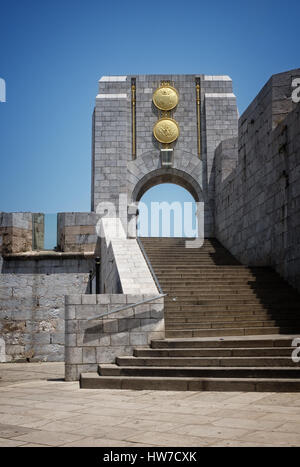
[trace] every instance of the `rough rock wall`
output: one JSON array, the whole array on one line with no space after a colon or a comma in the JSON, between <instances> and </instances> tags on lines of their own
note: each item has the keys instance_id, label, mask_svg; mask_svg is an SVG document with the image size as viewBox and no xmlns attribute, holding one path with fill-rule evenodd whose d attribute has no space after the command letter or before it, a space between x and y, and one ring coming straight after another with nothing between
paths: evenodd
<instances>
[{"instance_id":1,"label":"rough rock wall","mask_svg":"<svg viewBox=\"0 0 300 467\"><path fill-rule=\"evenodd\" d=\"M64 294L86 293L89 272L93 267L93 259L47 259L43 260L13 259L3 261L3 258L0 263L0 319L0 338L4 339L5 347L5 357L6 361L22 359L30 359L30 361L64 361Z\"/></svg>"}]
</instances>

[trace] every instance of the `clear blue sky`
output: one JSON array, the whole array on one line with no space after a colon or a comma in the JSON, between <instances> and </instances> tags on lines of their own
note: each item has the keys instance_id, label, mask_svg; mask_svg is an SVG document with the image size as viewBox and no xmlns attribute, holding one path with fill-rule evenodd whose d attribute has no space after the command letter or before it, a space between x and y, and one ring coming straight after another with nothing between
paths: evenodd
<instances>
[{"instance_id":1,"label":"clear blue sky","mask_svg":"<svg viewBox=\"0 0 300 467\"><path fill-rule=\"evenodd\" d=\"M5 78L7 85L7 103L0 103L0 211L30 211L50 213L61 211L88 211L90 207L91 118L98 80L102 75L150 73L190 73L227 74L232 77L240 111L244 110L271 74L299 66L299 31L300 1L293 1L206 1L146 1L46 0L0 0L0 78Z\"/></svg>"},{"instance_id":2,"label":"clear blue sky","mask_svg":"<svg viewBox=\"0 0 300 467\"><path fill-rule=\"evenodd\" d=\"M193 237L197 236L196 205L195 201L191 194L185 189L174 184L166 183L152 187L142 197L139 204L139 212L138 235L147 237L150 236L158 236ZM162 201L169 205L160 204ZM161 210L158 210L158 205L160 205Z\"/></svg>"}]
</instances>

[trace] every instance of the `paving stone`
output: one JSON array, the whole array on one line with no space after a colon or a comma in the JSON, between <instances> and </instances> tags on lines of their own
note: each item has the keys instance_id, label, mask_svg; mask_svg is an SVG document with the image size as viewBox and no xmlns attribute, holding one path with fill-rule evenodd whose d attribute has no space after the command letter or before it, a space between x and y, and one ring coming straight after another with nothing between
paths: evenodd
<instances>
[{"instance_id":1,"label":"paving stone","mask_svg":"<svg viewBox=\"0 0 300 467\"><path fill-rule=\"evenodd\" d=\"M15 447L22 446L26 445L26 443L22 441L16 441L11 439L1 438L0 439L0 447Z\"/></svg>"},{"instance_id":2,"label":"paving stone","mask_svg":"<svg viewBox=\"0 0 300 467\"><path fill-rule=\"evenodd\" d=\"M190 436L178 435L174 433L163 433L155 431L147 431L141 434L137 434L130 436L128 436L128 440L138 444L143 443L149 443L153 445L165 447L166 446L178 447L183 446L191 446L198 447L215 445L217 441L217 438L209 437L198 437Z\"/></svg>"},{"instance_id":3,"label":"paving stone","mask_svg":"<svg viewBox=\"0 0 300 467\"><path fill-rule=\"evenodd\" d=\"M293 446L300 446L300 434L296 433L288 433L269 431L256 431L249 434L241 436L242 441L259 443L266 444L271 444L277 446L286 446L284 447Z\"/></svg>"},{"instance_id":4,"label":"paving stone","mask_svg":"<svg viewBox=\"0 0 300 467\"><path fill-rule=\"evenodd\" d=\"M206 436L218 438L231 439L241 438L251 431L249 430L237 428L219 427L211 425L204 424L202 425L187 425L183 427L177 427L173 430L178 434L181 434L197 436Z\"/></svg>"},{"instance_id":5,"label":"paving stone","mask_svg":"<svg viewBox=\"0 0 300 467\"><path fill-rule=\"evenodd\" d=\"M41 431L33 431L27 434L15 437L16 441L26 441L35 443L39 444L45 444L48 446L61 446L66 443L71 442L77 441L83 438L83 435L78 435L67 433L61 433L63 432L56 433L48 431L44 431L40 430Z\"/></svg>"},{"instance_id":6,"label":"paving stone","mask_svg":"<svg viewBox=\"0 0 300 467\"><path fill-rule=\"evenodd\" d=\"M243 418L244 419L236 418L223 418L220 420L214 421L213 424L215 426L238 428L243 428L251 430L271 430L275 429L281 425L281 422L275 421L264 421L256 419L255 420L251 419Z\"/></svg>"},{"instance_id":7,"label":"paving stone","mask_svg":"<svg viewBox=\"0 0 300 467\"><path fill-rule=\"evenodd\" d=\"M299 394L280 394L264 393L262 398L254 399L253 394L241 393L193 392L163 391L100 390L100 391L80 390L77 382L50 381L34 379L40 373L35 369L37 364L9 365L10 371L19 375L18 381L6 381L10 386L0 386L0 418L6 422L0 429L0 446L11 446L19 444L23 447L50 445L91 446L206 446L277 446L300 445L299 425L297 415L298 410L300 416ZM63 372L63 364L42 363L44 377L60 376ZM40 424L39 429L25 428L23 424ZM5 365L1 363L0 372Z\"/></svg>"}]
</instances>

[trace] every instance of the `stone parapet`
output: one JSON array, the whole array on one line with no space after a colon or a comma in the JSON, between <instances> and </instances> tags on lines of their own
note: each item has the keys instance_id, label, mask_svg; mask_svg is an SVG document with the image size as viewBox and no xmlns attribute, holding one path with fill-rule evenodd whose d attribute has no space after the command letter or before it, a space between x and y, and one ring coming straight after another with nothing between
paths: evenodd
<instances>
[{"instance_id":1,"label":"stone parapet","mask_svg":"<svg viewBox=\"0 0 300 467\"><path fill-rule=\"evenodd\" d=\"M66 345L65 356L65 377L67 381L78 380L82 372L97 371L98 363L114 363L117 356L132 354L135 347L142 347L148 345L152 339L163 339L165 335L164 330L164 298L159 298L152 302L134 306L136 303L153 297L153 294L142 295L122 294L102 294L100 295L70 295L65 297L65 341ZM101 318L96 318L101 314L130 304L134 305L126 309Z\"/></svg>"},{"instance_id":2,"label":"stone parapet","mask_svg":"<svg viewBox=\"0 0 300 467\"><path fill-rule=\"evenodd\" d=\"M0 212L0 254L18 253L21 252L30 251L34 248L43 248L44 240L44 215L35 213L25 212L20 212L12 213Z\"/></svg>"},{"instance_id":3,"label":"stone parapet","mask_svg":"<svg viewBox=\"0 0 300 467\"><path fill-rule=\"evenodd\" d=\"M58 250L66 252L88 252L95 251L97 241L97 237L95 227L99 216L94 212L71 212L67 213L58 213L57 234Z\"/></svg>"}]
</instances>

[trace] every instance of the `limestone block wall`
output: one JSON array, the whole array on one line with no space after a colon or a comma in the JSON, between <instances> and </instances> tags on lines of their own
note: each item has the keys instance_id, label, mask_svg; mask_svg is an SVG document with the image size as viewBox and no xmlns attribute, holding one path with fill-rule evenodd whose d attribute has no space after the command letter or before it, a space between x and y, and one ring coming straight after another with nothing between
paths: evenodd
<instances>
[{"instance_id":1,"label":"limestone block wall","mask_svg":"<svg viewBox=\"0 0 300 467\"><path fill-rule=\"evenodd\" d=\"M300 72L300 70L273 76L242 116L239 123L239 140L232 140L221 143L216 152L216 191L215 204L216 236L242 263L250 265L272 266L294 286L300 290L300 120L300 106L291 101L291 77Z\"/></svg>"},{"instance_id":2,"label":"limestone block wall","mask_svg":"<svg viewBox=\"0 0 300 467\"><path fill-rule=\"evenodd\" d=\"M57 236L58 250L66 252L90 252L95 250L97 239L95 228L97 220L97 216L95 212L71 212L69 213L58 213L57 224Z\"/></svg>"},{"instance_id":3,"label":"limestone block wall","mask_svg":"<svg viewBox=\"0 0 300 467\"><path fill-rule=\"evenodd\" d=\"M0 258L0 337L4 341L6 361L29 359L31 361L64 361L64 341L65 337L64 320L64 294L81 293L86 293L89 274L89 270L93 269L94 260L90 256L76 255L66 255L52 252L54 254L41 254L15 255L5 259Z\"/></svg>"},{"instance_id":4,"label":"limestone block wall","mask_svg":"<svg viewBox=\"0 0 300 467\"><path fill-rule=\"evenodd\" d=\"M99 93L96 98L95 108L93 118L93 143L92 198L91 207L92 211L96 211L99 202L113 202L118 207L118 197L120 193L126 193L126 185L127 163L131 146L130 132L131 124L131 105L130 101L131 97L130 93L131 83L126 76L120 76L116 77L102 77L99 82Z\"/></svg>"},{"instance_id":5,"label":"limestone block wall","mask_svg":"<svg viewBox=\"0 0 300 467\"><path fill-rule=\"evenodd\" d=\"M132 355L134 347L144 346L149 344L151 340L164 338L163 297L150 303L131 307L103 318L97 319L99 315L126 305L134 304L148 298L153 298L152 294L135 295L129 294L102 294L100 295L72 295L66 296L66 313L65 340L66 344L65 363L65 376L67 381L78 380L82 372L97 371L97 363L114 363L117 356L126 355ZM94 318L90 322L87 318Z\"/></svg>"},{"instance_id":6,"label":"limestone block wall","mask_svg":"<svg viewBox=\"0 0 300 467\"><path fill-rule=\"evenodd\" d=\"M218 82L213 79L217 77L211 77L212 81L207 83L216 84L214 89L209 89L207 84L205 87L206 91L204 94L204 106L203 111L204 115L203 119L205 123L203 137L206 150L206 156L203 160L203 190L205 194L205 232L206 236L215 236L214 232L215 228L214 223L215 182L214 165L214 157L215 151L221 141L231 138L236 137L238 133L238 116L236 104L236 98L232 91L232 85L231 81L224 81L227 85L227 91L222 93L222 88ZM209 77L206 77L205 83Z\"/></svg>"}]
</instances>

